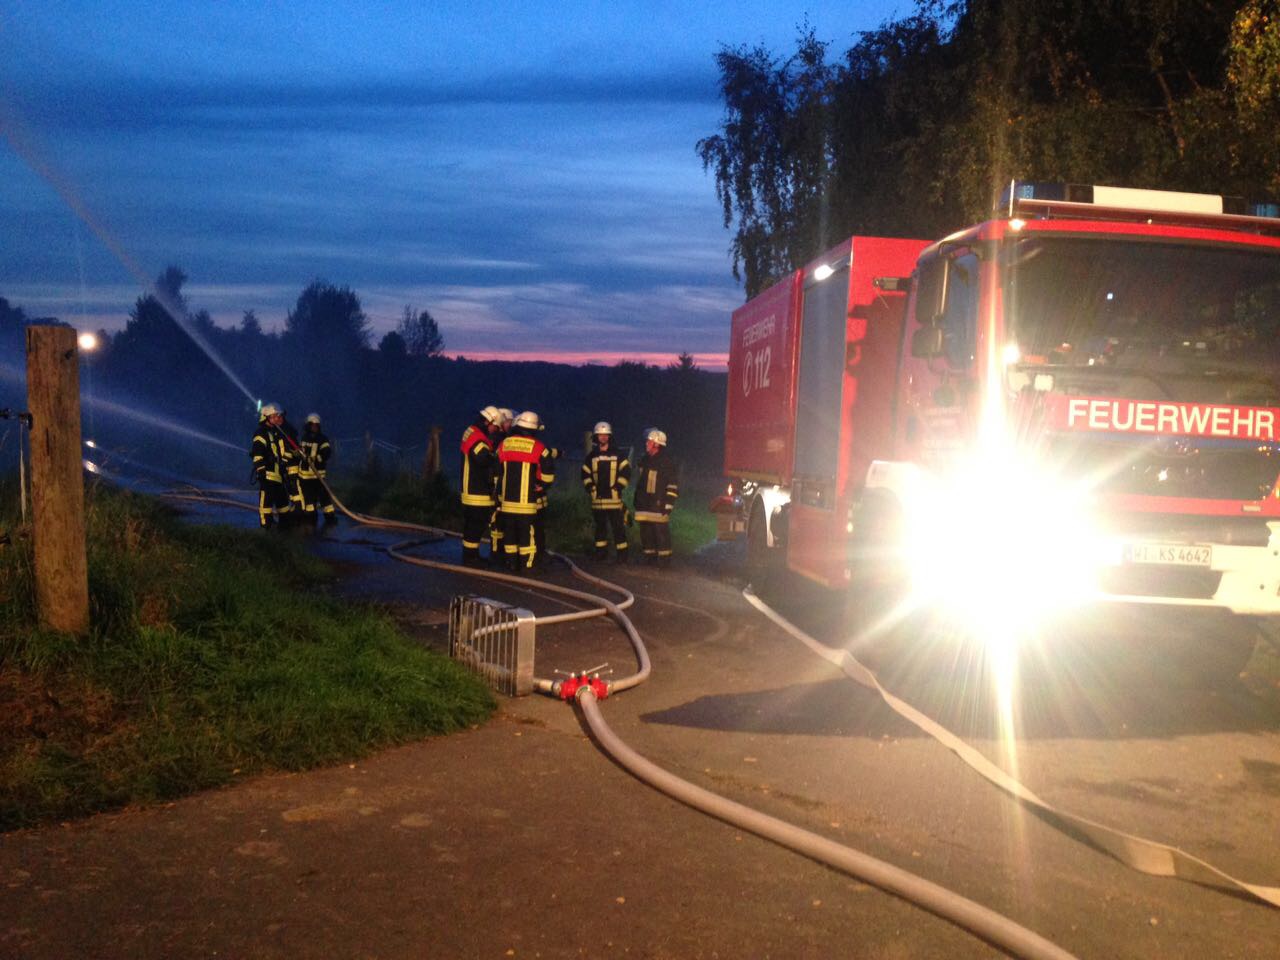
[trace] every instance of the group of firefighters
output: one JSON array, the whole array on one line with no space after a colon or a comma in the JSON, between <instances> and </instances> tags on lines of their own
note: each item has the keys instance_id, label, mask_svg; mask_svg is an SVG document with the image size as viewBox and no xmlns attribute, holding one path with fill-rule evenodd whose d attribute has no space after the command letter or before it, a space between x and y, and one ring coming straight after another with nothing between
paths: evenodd
<instances>
[{"instance_id":1,"label":"group of firefighters","mask_svg":"<svg viewBox=\"0 0 1280 960\"><path fill-rule=\"evenodd\" d=\"M546 558L545 509L560 452L538 438L544 427L536 412L486 406L462 435L460 493L463 516L463 563L472 566L481 564L480 544L490 541L489 562L516 571L533 569ZM287 421L283 407L271 402L262 406L251 449L254 479L259 489L259 517L262 528L314 525L319 514L327 525L336 522L335 504L324 480L332 449L317 413L308 414L301 437ZM593 427L591 448L584 458L580 475L593 512L596 558L607 560L612 542L614 562L624 563L628 560L627 509L622 498L632 479L632 465L625 453L614 446L612 425L602 420ZM667 451L666 432L655 428L645 431L645 453L639 458L633 510L645 562L669 566L672 551L669 521L679 492L677 466Z\"/></svg>"},{"instance_id":2,"label":"group of firefighters","mask_svg":"<svg viewBox=\"0 0 1280 960\"><path fill-rule=\"evenodd\" d=\"M559 451L538 439L544 425L535 411L525 411L517 416L509 409L486 405L463 433L460 446L462 457L460 494L463 512L463 563L479 566L482 541L490 542L490 562L518 572L537 567L546 556L545 509ZM611 424L602 420L593 427L591 448L582 462L581 477L593 511L596 558L606 560L612 541L615 562L625 563L628 557L627 514L622 497L632 478L632 466L626 455L615 447ZM639 529L644 560L667 567L672 553L669 519L679 492L676 465L667 452L667 436L656 427L645 432L645 454L640 458L633 513Z\"/></svg>"},{"instance_id":3,"label":"group of firefighters","mask_svg":"<svg viewBox=\"0 0 1280 960\"><path fill-rule=\"evenodd\" d=\"M326 525L337 521L333 499L325 483L326 467L332 453L330 441L321 430L321 418L315 412L306 417L302 435L286 420L284 408L274 403L267 403L261 407L259 425L252 438L251 452L254 480L259 488L259 519L262 528L315 525L317 515L323 516Z\"/></svg>"}]
</instances>

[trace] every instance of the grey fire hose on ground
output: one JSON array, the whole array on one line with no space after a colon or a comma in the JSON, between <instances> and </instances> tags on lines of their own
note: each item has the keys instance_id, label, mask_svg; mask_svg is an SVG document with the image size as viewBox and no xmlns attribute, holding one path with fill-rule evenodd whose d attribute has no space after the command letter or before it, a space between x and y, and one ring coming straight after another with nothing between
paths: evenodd
<instances>
[{"instance_id":1,"label":"grey fire hose on ground","mask_svg":"<svg viewBox=\"0 0 1280 960\"><path fill-rule=\"evenodd\" d=\"M1035 960L1075 960L1074 955L1011 919L928 880L866 854L702 788L659 767L626 745L605 722L593 687L584 684L573 697L598 744L626 771L682 803L889 892L950 922L1014 956ZM602 597L555 584L502 573L410 556L402 552L415 541L404 541L388 549L388 554L399 560L469 576L530 587L597 604L598 608L537 619L542 624L608 613L628 635L637 659L637 672L607 685L610 694L644 683L651 671L650 658L639 634L623 610L634 602L634 596L623 588L586 573L561 555L575 575L625 595L626 601L616 604ZM454 531L372 517L352 512L335 497L335 506L356 522L383 529L412 530L437 536L459 536ZM556 693L558 682L543 680L537 682L542 692ZM222 503L252 507L240 501L217 500ZM197 499L189 494L178 499Z\"/></svg>"}]
</instances>

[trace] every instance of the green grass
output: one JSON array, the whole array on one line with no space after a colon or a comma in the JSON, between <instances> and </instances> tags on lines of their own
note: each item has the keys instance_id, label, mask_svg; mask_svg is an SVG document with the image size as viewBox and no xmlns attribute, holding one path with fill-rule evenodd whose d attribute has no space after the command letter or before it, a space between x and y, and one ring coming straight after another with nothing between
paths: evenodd
<instances>
[{"instance_id":1,"label":"green grass","mask_svg":"<svg viewBox=\"0 0 1280 960\"><path fill-rule=\"evenodd\" d=\"M401 473L393 477L349 479L334 486L338 497L353 510L376 516L425 524L453 530L461 530L461 512L457 493L442 473L426 483L419 474ZM594 550L594 526L588 498L580 482L577 464L562 462L548 499L547 528L551 550L576 555L588 555ZM707 505L720 488L719 480L684 485L671 521L673 549L677 555L687 555L716 540L716 522ZM639 533L634 525L629 528L629 539L634 547L639 547ZM633 491L623 496L628 509L632 509Z\"/></svg>"},{"instance_id":2,"label":"green grass","mask_svg":"<svg viewBox=\"0 0 1280 960\"><path fill-rule=\"evenodd\" d=\"M438 473L427 481L418 473L403 471L390 476L375 476L361 475L333 482L335 495L351 510L385 518L417 523L460 532L462 516L459 497L443 473Z\"/></svg>"},{"instance_id":3,"label":"green grass","mask_svg":"<svg viewBox=\"0 0 1280 960\"><path fill-rule=\"evenodd\" d=\"M381 746L459 729L481 721L494 709L491 695L477 680L446 659L415 646L383 614L326 598L319 590L328 570L295 544L248 531L182 525L155 503L125 494L96 491L89 500L89 563L92 633L82 640L36 629L29 539L0 551L0 830L71 817L135 802L164 800L267 769L296 770L360 757Z\"/></svg>"}]
</instances>

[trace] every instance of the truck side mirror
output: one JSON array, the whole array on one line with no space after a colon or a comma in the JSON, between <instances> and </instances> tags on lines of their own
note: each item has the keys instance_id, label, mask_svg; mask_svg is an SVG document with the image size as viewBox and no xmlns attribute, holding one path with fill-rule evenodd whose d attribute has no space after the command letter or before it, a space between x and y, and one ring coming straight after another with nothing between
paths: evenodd
<instances>
[{"instance_id":1,"label":"truck side mirror","mask_svg":"<svg viewBox=\"0 0 1280 960\"><path fill-rule=\"evenodd\" d=\"M912 334L911 343L911 355L916 358L934 358L942 355L944 344L944 332L939 324L931 322L922 325Z\"/></svg>"}]
</instances>

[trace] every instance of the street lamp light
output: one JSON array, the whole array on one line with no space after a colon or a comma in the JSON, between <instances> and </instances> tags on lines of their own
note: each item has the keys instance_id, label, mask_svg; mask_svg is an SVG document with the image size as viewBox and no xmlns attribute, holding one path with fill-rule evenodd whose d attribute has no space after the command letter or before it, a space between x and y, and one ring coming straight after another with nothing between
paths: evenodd
<instances>
[{"instance_id":1,"label":"street lamp light","mask_svg":"<svg viewBox=\"0 0 1280 960\"><path fill-rule=\"evenodd\" d=\"M89 429L91 433L96 433L92 384L90 370L90 364L86 362L84 366L85 388L88 404ZM100 341L96 334L91 331L83 331L78 334L77 343L80 351L85 354L91 354L98 348Z\"/></svg>"}]
</instances>

